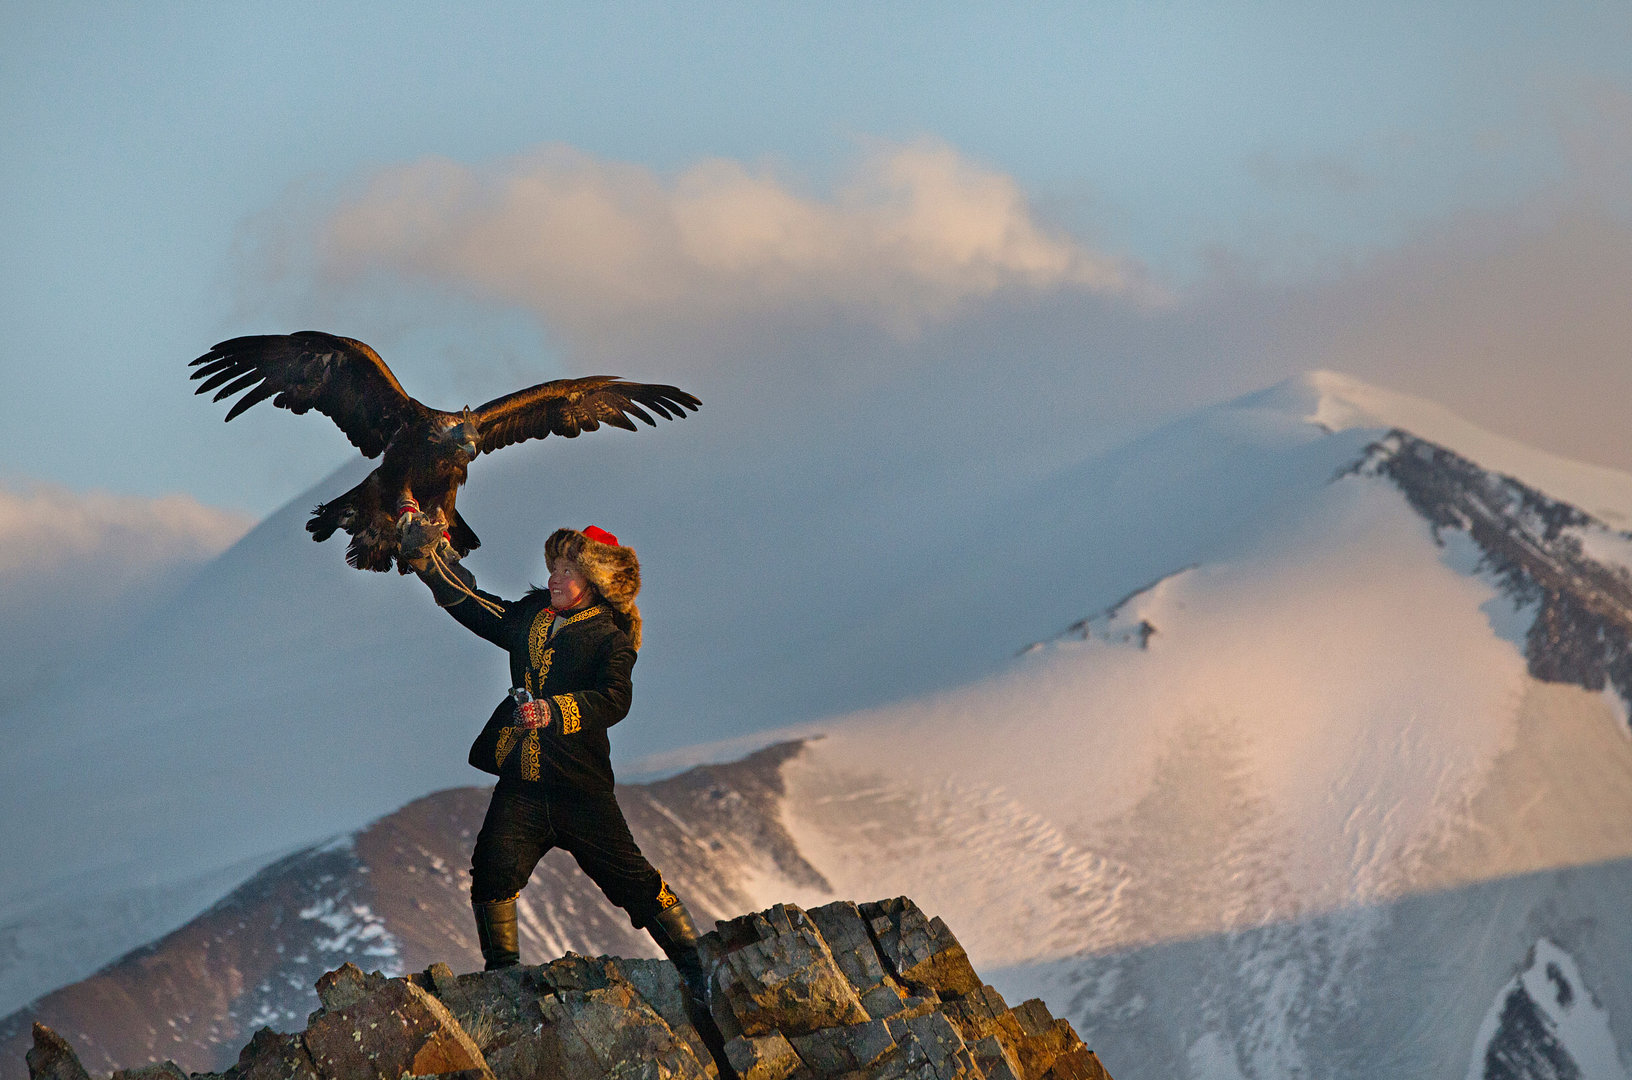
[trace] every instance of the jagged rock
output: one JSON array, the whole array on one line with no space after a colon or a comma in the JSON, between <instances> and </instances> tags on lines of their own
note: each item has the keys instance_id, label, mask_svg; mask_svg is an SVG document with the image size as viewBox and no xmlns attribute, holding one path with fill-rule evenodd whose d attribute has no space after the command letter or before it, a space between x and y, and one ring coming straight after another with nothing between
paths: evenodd
<instances>
[{"instance_id":1,"label":"jagged rock","mask_svg":"<svg viewBox=\"0 0 1632 1080\"><path fill-rule=\"evenodd\" d=\"M820 931L840 969L856 990L864 1008L870 1018L881 1019L900 1011L903 1006L903 992L883 966L877 945L857 905L847 901L839 901L810 910L807 914Z\"/></svg>"},{"instance_id":2,"label":"jagged rock","mask_svg":"<svg viewBox=\"0 0 1632 1080\"><path fill-rule=\"evenodd\" d=\"M1092 1058L1068 1022L1052 1017L1042 1000L1031 999L995 1017L990 1032L1008 1048L1019 1065L1023 1080L1066 1080L1078 1076L1096 1077L1104 1073L1094 1058L1090 1066L1083 1057Z\"/></svg>"},{"instance_id":3,"label":"jagged rock","mask_svg":"<svg viewBox=\"0 0 1632 1080\"><path fill-rule=\"evenodd\" d=\"M707 1050L685 1022L675 978L676 1014L666 1019L620 971L620 964L655 965L653 961L590 960L573 955L531 972L514 985L531 996L529 1005L513 1011L502 1007L492 1013L516 1018L494 1028L487 1061L499 1080L544 1076L586 1080L615 1074L705 1079L709 1074ZM461 991L469 995L473 988L461 983Z\"/></svg>"},{"instance_id":4,"label":"jagged rock","mask_svg":"<svg viewBox=\"0 0 1632 1080\"><path fill-rule=\"evenodd\" d=\"M70 1045L51 1028L36 1022L33 1026L33 1046L26 1054L26 1063L32 1080L89 1080L89 1076Z\"/></svg>"},{"instance_id":5,"label":"jagged rock","mask_svg":"<svg viewBox=\"0 0 1632 1080\"><path fill-rule=\"evenodd\" d=\"M479 1049L443 1004L408 979L383 979L378 989L359 998L352 995L359 986L366 987L373 980L352 977L349 973L328 981L335 1000L351 1002L336 1009L320 1009L304 1033L306 1049L320 1076L334 1080L398 1080L406 1073L421 1075L477 1070L486 1074L486 1064Z\"/></svg>"},{"instance_id":6,"label":"jagged rock","mask_svg":"<svg viewBox=\"0 0 1632 1080\"><path fill-rule=\"evenodd\" d=\"M1093 1053L1088 1051L1068 1022L1052 1017L1043 1001L1033 998L1011 1010L996 989L984 984L975 991L947 1005L945 1012L949 1020L959 1028L985 1073L994 1080L1006 1070L1020 1080L1052 1077L1056 1080L1100 1080L1109 1078Z\"/></svg>"},{"instance_id":7,"label":"jagged rock","mask_svg":"<svg viewBox=\"0 0 1632 1080\"><path fill-rule=\"evenodd\" d=\"M1110 1080L1071 1028L1035 999L1011 1010L994 988L982 984L950 929L903 897L870 904L832 903L808 912L786 904L721 924L699 942L713 969L711 1010L725 1040L718 1062L697 1032L678 976L668 961L568 955L545 965L457 976L443 963L406 978L390 978L346 964L318 980L319 1008L302 1033L257 1032L221 1080L389 1080L435 1076L445 1080L720 1080L733 1074L740 1080ZM35 1047L26 1056L33 1080L90 1080L72 1049L51 1030L36 1024ZM169 1061L114 1074L113 1080L185 1080L186 1074Z\"/></svg>"},{"instance_id":8,"label":"jagged rock","mask_svg":"<svg viewBox=\"0 0 1632 1080\"><path fill-rule=\"evenodd\" d=\"M386 982L385 976L378 972L366 974L353 963L347 962L338 969L328 972L318 979L315 987L323 1010L332 1011L343 1010L363 1000L380 989Z\"/></svg>"},{"instance_id":9,"label":"jagged rock","mask_svg":"<svg viewBox=\"0 0 1632 1080\"><path fill-rule=\"evenodd\" d=\"M779 1031L769 1035L754 1037L738 1036L727 1042L725 1048L729 1063L742 1080L785 1080L801 1067L803 1060Z\"/></svg>"},{"instance_id":10,"label":"jagged rock","mask_svg":"<svg viewBox=\"0 0 1632 1080\"><path fill-rule=\"evenodd\" d=\"M277 1033L268 1028L260 1028L241 1052L237 1065L228 1072L236 1080L319 1080L317 1071L306 1049L304 1039L298 1034Z\"/></svg>"},{"instance_id":11,"label":"jagged rock","mask_svg":"<svg viewBox=\"0 0 1632 1080\"><path fill-rule=\"evenodd\" d=\"M1000 1041L989 1035L968 1044L977 1067L989 1080L1020 1080L1019 1066Z\"/></svg>"},{"instance_id":12,"label":"jagged rock","mask_svg":"<svg viewBox=\"0 0 1632 1080\"><path fill-rule=\"evenodd\" d=\"M868 1068L895 1048L896 1042L885 1020L871 1020L864 1023L826 1029L788 1040L800 1060L819 1075L837 1075Z\"/></svg>"},{"instance_id":13,"label":"jagged rock","mask_svg":"<svg viewBox=\"0 0 1632 1080\"><path fill-rule=\"evenodd\" d=\"M173 1062L167 1060L162 1062L154 1063L135 1068L115 1071L110 1080L188 1080L188 1074Z\"/></svg>"},{"instance_id":14,"label":"jagged rock","mask_svg":"<svg viewBox=\"0 0 1632 1080\"><path fill-rule=\"evenodd\" d=\"M758 914L741 917L718 927L720 950L716 953L718 992L715 997L716 1013L723 1004L743 1036L759 1036L778 1030L790 1038L828 1027L861 1023L869 1019L855 989L843 973L814 923L802 909L784 903Z\"/></svg>"},{"instance_id":15,"label":"jagged rock","mask_svg":"<svg viewBox=\"0 0 1632 1080\"><path fill-rule=\"evenodd\" d=\"M678 1036L687 1041L697 1059L706 1064L710 1062L711 1054L693 1023L682 983L672 963L662 960L624 959L617 962L620 973L670 1026Z\"/></svg>"},{"instance_id":16,"label":"jagged rock","mask_svg":"<svg viewBox=\"0 0 1632 1080\"><path fill-rule=\"evenodd\" d=\"M713 1067L710 1055L688 1019L678 976L667 961L583 957L572 953L549 964L456 976L440 964L411 980L437 995L471 1036L498 1080L514 1080L541 1075L585 1078L628 1073L632 1062L645 1062L655 1076L705 1078Z\"/></svg>"},{"instance_id":17,"label":"jagged rock","mask_svg":"<svg viewBox=\"0 0 1632 1080\"><path fill-rule=\"evenodd\" d=\"M917 906L903 896L862 906L860 912L871 928L879 950L897 977L914 992L927 996L932 992L942 998L956 998L978 989L982 985L961 945L940 917L927 918Z\"/></svg>"},{"instance_id":18,"label":"jagged rock","mask_svg":"<svg viewBox=\"0 0 1632 1080\"><path fill-rule=\"evenodd\" d=\"M627 982L597 990L565 991L540 1003L544 1022L538 1036L536 1064L527 1074L591 1079L600 1076L646 1075L655 1067L655 1076L705 1080L710 1073L693 1051Z\"/></svg>"}]
</instances>

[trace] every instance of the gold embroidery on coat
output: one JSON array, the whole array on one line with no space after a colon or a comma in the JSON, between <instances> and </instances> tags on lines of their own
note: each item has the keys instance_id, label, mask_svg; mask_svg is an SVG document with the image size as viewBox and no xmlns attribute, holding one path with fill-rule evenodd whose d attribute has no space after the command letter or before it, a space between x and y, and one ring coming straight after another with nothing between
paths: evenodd
<instances>
[{"instance_id":1,"label":"gold embroidery on coat","mask_svg":"<svg viewBox=\"0 0 1632 1080\"><path fill-rule=\"evenodd\" d=\"M563 629L576 623L600 614L603 610L602 606L598 605L594 605L572 616L564 621L559 629Z\"/></svg>"},{"instance_id":2,"label":"gold embroidery on coat","mask_svg":"<svg viewBox=\"0 0 1632 1080\"><path fill-rule=\"evenodd\" d=\"M552 609L545 608L535 618L530 626L528 638L528 650L531 667L538 668L555 615Z\"/></svg>"},{"instance_id":3,"label":"gold embroidery on coat","mask_svg":"<svg viewBox=\"0 0 1632 1080\"><path fill-rule=\"evenodd\" d=\"M661 909L665 910L673 907L680 903L678 896L674 894L665 881L660 881L660 890L657 897L657 901Z\"/></svg>"},{"instance_id":4,"label":"gold embroidery on coat","mask_svg":"<svg viewBox=\"0 0 1632 1080\"><path fill-rule=\"evenodd\" d=\"M553 699L561 715L561 734L566 735L577 733L581 729L580 711L577 701L570 695L557 695Z\"/></svg>"},{"instance_id":5,"label":"gold embroidery on coat","mask_svg":"<svg viewBox=\"0 0 1632 1080\"><path fill-rule=\"evenodd\" d=\"M529 667L524 676L524 684L531 694L539 693L547 677L553 661L553 647L546 646L553 636L552 632L557 633L574 624L602 613L604 609L602 605L594 605L563 620L558 626L554 626L556 614L552 609L547 608L540 611L529 628L528 643Z\"/></svg>"},{"instance_id":6,"label":"gold embroidery on coat","mask_svg":"<svg viewBox=\"0 0 1632 1080\"><path fill-rule=\"evenodd\" d=\"M511 727L505 727L500 730L495 750L495 766L502 768L504 762L514 747L519 728Z\"/></svg>"},{"instance_id":7,"label":"gold embroidery on coat","mask_svg":"<svg viewBox=\"0 0 1632 1080\"><path fill-rule=\"evenodd\" d=\"M521 768L522 778L531 781L538 781L540 777L541 754L538 732L534 730L529 732L522 744L522 759Z\"/></svg>"}]
</instances>

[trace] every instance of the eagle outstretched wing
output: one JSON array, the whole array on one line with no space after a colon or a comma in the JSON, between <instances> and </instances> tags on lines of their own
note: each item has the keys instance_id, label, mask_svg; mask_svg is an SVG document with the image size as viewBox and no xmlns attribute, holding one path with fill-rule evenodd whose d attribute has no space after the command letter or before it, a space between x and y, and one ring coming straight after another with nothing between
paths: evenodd
<instances>
[{"instance_id":1,"label":"eagle outstretched wing","mask_svg":"<svg viewBox=\"0 0 1632 1080\"><path fill-rule=\"evenodd\" d=\"M594 431L603 423L628 430L636 430L633 417L655 428L652 412L667 419L684 417L686 410L696 411L701 402L696 397L671 385L631 383L611 375L549 381L496 399L471 412L480 434L478 452L488 453L511 444L554 434L573 439L582 431Z\"/></svg>"},{"instance_id":2,"label":"eagle outstretched wing","mask_svg":"<svg viewBox=\"0 0 1632 1080\"><path fill-rule=\"evenodd\" d=\"M287 335L251 335L221 342L189 365L198 368L190 378L204 380L194 393L202 394L218 387L213 400L217 401L246 390L226 414L227 421L270 396L274 405L301 414L313 408L331 418L367 459L381 454L400 425L426 415L430 410L406 394L378 353L360 341L316 331L305 331Z\"/></svg>"}]
</instances>

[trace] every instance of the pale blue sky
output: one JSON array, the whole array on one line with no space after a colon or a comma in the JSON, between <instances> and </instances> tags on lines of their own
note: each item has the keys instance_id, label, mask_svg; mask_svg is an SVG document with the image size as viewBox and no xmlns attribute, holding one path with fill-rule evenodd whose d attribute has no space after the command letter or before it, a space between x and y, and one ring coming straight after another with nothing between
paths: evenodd
<instances>
[{"instance_id":1,"label":"pale blue sky","mask_svg":"<svg viewBox=\"0 0 1632 1080\"><path fill-rule=\"evenodd\" d=\"M218 408L191 397L183 365L218 339L240 333L328 328L376 343L413 391L446 406L508 390L516 369L544 378L577 372L553 328L513 305L455 299L405 317L389 296L316 304L310 281L261 301L265 235L389 169L434 156L479 169L552 143L670 177L711 156L771 170L791 189L824 198L873 144L935 139L1022 188L1039 223L1147 267L1165 287L1205 292L1221 264L1254 280L1254 296L1339 277L1472 213L1521 222L1549 192L1590 190L1594 149L1607 140L1615 179L1632 81L1632 10L1624 4L733 4L23 4L6 5L0 29L0 424L7 433L0 477L147 495L184 491L208 503L266 514L349 456L327 422L261 409L223 429ZM1113 412L1152 417L1218 390L1246 389L1299 363L1294 344L1262 346L1288 354L1233 367L1241 333L1221 330L1211 382L1186 393L1170 373L1130 387ZM1602 397L1589 372L1542 426L1513 433L1605 461L1616 455L1569 441L1593 420L1570 402ZM513 360L490 376L441 370L441 358L470 332L505 342ZM1494 424L1503 412L1496 390L1448 404ZM1045 335L1014 353L1019 370L1057 339ZM1439 393L1469 380L1424 376L1416 389ZM1627 204L1598 191L1596 208L1623 215Z\"/></svg>"}]
</instances>

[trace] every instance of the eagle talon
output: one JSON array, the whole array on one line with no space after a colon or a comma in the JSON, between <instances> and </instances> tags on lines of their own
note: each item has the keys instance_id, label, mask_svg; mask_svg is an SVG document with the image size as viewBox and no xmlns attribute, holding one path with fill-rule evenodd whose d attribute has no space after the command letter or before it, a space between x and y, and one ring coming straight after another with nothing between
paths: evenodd
<instances>
[{"instance_id":1,"label":"eagle talon","mask_svg":"<svg viewBox=\"0 0 1632 1080\"><path fill-rule=\"evenodd\" d=\"M398 535L397 552L400 562L417 572L425 570L438 552L445 549L448 557L455 561L460 557L452 550L449 536L440 515L427 515L415 509L404 513L398 520L397 529Z\"/></svg>"}]
</instances>

